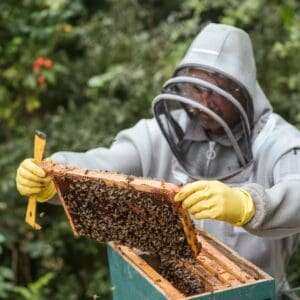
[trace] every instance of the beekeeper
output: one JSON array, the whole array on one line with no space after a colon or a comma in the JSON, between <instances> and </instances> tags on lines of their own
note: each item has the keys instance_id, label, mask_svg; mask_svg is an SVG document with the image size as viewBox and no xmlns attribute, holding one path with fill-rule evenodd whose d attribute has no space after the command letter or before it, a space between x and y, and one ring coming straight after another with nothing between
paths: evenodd
<instances>
[{"instance_id":1,"label":"beekeeper","mask_svg":"<svg viewBox=\"0 0 300 300\"><path fill-rule=\"evenodd\" d=\"M58 152L51 156L52 161L89 169L101 169L117 171L138 176L158 178L184 186L176 196L175 201L181 201L183 206L189 210L197 226L207 231L276 278L279 291L287 286L285 268L286 263L295 248L300 230L300 132L278 115L273 113L271 105L256 80L256 70L251 41L247 33L235 27L219 24L208 24L194 40L183 59L176 69L173 77L164 84L162 91L153 101L154 119L141 120L133 127L120 132L109 149L101 147L83 153L67 152ZM25 159L17 170L17 187L20 193L27 196L37 194L39 201L46 201L54 196L56 192L53 182L45 174L31 159Z\"/></svg>"}]
</instances>

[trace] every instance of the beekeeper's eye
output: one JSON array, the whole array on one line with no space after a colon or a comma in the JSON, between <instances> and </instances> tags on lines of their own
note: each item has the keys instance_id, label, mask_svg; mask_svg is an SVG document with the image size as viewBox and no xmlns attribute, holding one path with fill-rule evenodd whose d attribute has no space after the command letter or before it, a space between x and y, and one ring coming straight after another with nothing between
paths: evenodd
<instances>
[{"instance_id":1,"label":"beekeeper's eye","mask_svg":"<svg viewBox=\"0 0 300 300\"><path fill-rule=\"evenodd\" d=\"M231 88L230 91L231 92L239 93L240 92L240 88L236 88L238 87L235 88Z\"/></svg>"}]
</instances>

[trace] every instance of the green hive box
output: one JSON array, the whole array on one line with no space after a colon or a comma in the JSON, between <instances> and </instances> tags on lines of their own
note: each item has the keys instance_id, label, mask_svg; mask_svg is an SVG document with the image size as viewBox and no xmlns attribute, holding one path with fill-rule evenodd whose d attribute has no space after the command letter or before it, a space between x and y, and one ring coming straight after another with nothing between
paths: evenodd
<instances>
[{"instance_id":1,"label":"green hive box","mask_svg":"<svg viewBox=\"0 0 300 300\"><path fill-rule=\"evenodd\" d=\"M138 255L137 251L112 243L108 247L108 256L112 288L113 292L113 300L157 300L168 299L177 300L181 299L230 300L250 299L261 300L265 300L276 299L275 294L275 283L274 279L251 263L241 257L235 252L206 233L200 230L198 235L203 247L202 256L200 255L199 262L209 271L205 277L221 278L223 280L224 288L219 286L217 290L204 291L201 295L185 296L176 289L171 283L161 276L143 255ZM240 277L240 272L250 274L254 279L242 283L235 279ZM226 270L221 277L220 270L220 266ZM219 270L214 273L214 268Z\"/></svg>"}]
</instances>

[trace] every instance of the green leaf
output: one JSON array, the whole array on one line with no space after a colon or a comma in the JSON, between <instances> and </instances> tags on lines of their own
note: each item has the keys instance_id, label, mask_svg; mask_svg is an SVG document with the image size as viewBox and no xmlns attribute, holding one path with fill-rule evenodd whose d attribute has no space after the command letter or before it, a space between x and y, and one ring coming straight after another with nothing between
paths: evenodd
<instances>
[{"instance_id":1,"label":"green leaf","mask_svg":"<svg viewBox=\"0 0 300 300\"><path fill-rule=\"evenodd\" d=\"M294 8L290 6L285 5L281 7L280 11L280 15L284 25L285 26L288 28L293 24L295 16L295 10Z\"/></svg>"},{"instance_id":2,"label":"green leaf","mask_svg":"<svg viewBox=\"0 0 300 300\"><path fill-rule=\"evenodd\" d=\"M39 100L39 99L34 96L30 96L26 98L26 110L31 113L32 112L40 108L41 104Z\"/></svg>"},{"instance_id":3,"label":"green leaf","mask_svg":"<svg viewBox=\"0 0 300 300\"><path fill-rule=\"evenodd\" d=\"M0 233L0 244L5 242L6 240L6 239L5 235L4 235Z\"/></svg>"},{"instance_id":4,"label":"green leaf","mask_svg":"<svg viewBox=\"0 0 300 300\"><path fill-rule=\"evenodd\" d=\"M0 277L1 277L7 280L13 280L14 276L13 271L9 268L1 266L0 269Z\"/></svg>"},{"instance_id":5,"label":"green leaf","mask_svg":"<svg viewBox=\"0 0 300 300\"><path fill-rule=\"evenodd\" d=\"M31 89L33 90L37 88L36 78L31 74L27 74L23 80L24 87L27 88Z\"/></svg>"},{"instance_id":6,"label":"green leaf","mask_svg":"<svg viewBox=\"0 0 300 300\"><path fill-rule=\"evenodd\" d=\"M36 281L35 282L28 285L28 287L32 292L34 294L39 294L42 289L43 288L49 284L49 283L54 277L55 276L54 273L50 272L42 276Z\"/></svg>"},{"instance_id":7,"label":"green leaf","mask_svg":"<svg viewBox=\"0 0 300 300\"><path fill-rule=\"evenodd\" d=\"M88 86L94 88L99 88L104 87L107 83L111 81L116 77L118 76L123 72L124 68L123 66L118 65L113 67L112 67L105 73L101 75L97 75L92 77L88 80Z\"/></svg>"},{"instance_id":8,"label":"green leaf","mask_svg":"<svg viewBox=\"0 0 300 300\"><path fill-rule=\"evenodd\" d=\"M4 78L6 78L8 80L12 80L10 81L14 80L19 77L19 74L17 69L13 66L13 67L8 68L5 70L4 70L2 74Z\"/></svg>"},{"instance_id":9,"label":"green leaf","mask_svg":"<svg viewBox=\"0 0 300 300\"><path fill-rule=\"evenodd\" d=\"M51 70L45 70L42 72L46 79L46 82L50 84L55 84L56 82L56 77L55 72L54 72Z\"/></svg>"},{"instance_id":10,"label":"green leaf","mask_svg":"<svg viewBox=\"0 0 300 300\"><path fill-rule=\"evenodd\" d=\"M35 300L33 295L31 291L24 287L14 287L13 291L17 294L19 294L21 296L26 300Z\"/></svg>"}]
</instances>

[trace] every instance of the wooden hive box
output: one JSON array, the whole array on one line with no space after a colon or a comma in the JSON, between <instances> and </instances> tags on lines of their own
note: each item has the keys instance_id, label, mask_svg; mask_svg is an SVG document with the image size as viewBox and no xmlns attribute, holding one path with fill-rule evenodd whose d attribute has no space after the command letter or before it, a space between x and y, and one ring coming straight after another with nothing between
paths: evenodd
<instances>
[{"instance_id":1,"label":"wooden hive box","mask_svg":"<svg viewBox=\"0 0 300 300\"><path fill-rule=\"evenodd\" d=\"M58 193L75 236L85 236L100 242L111 242L108 252L111 276L114 287L114 300L157 299L259 299L265 300L274 298L274 281L266 274L211 237L205 232L196 231L187 212L180 205L172 200L179 190L178 186L164 182L109 172L89 171L43 161L41 165L48 175L52 176L58 190Z\"/></svg>"},{"instance_id":2,"label":"wooden hive box","mask_svg":"<svg viewBox=\"0 0 300 300\"><path fill-rule=\"evenodd\" d=\"M176 300L200 299L205 300L275 300L275 283L274 279L254 265L241 257L235 252L205 232L198 230L198 235L199 239L202 243L202 250L198 257L199 265L203 267L203 280L206 286L206 290L199 294L190 296L184 295L173 285L158 273L151 257L148 257L137 250L122 246L115 243L110 243L108 250L108 255L113 294L113 300L161 300L165 299ZM248 279L244 278L245 274L251 275Z\"/></svg>"}]
</instances>

